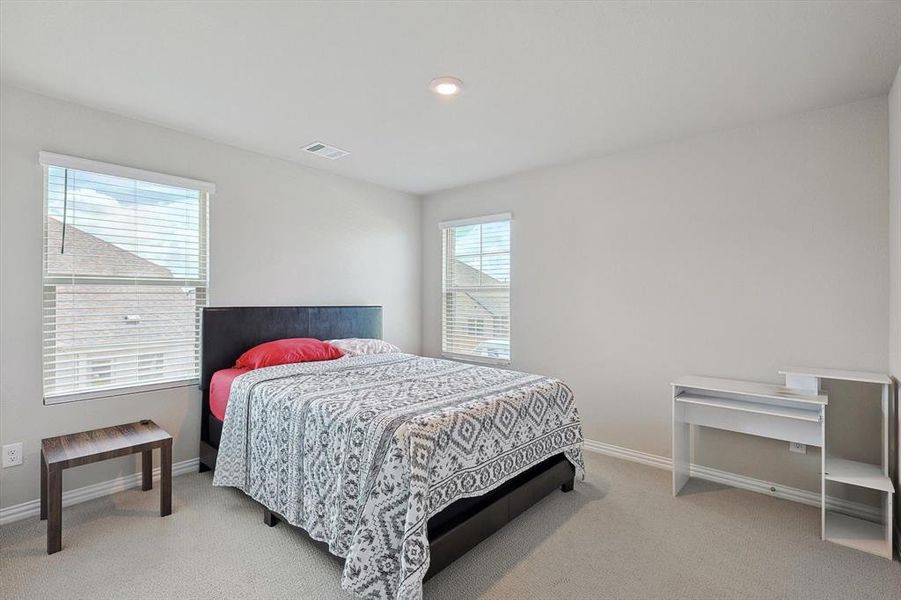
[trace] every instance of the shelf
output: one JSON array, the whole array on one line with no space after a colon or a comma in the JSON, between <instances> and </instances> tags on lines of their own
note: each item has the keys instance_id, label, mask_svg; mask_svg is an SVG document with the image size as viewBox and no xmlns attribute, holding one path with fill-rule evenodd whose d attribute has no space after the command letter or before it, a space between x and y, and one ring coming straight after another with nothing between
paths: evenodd
<instances>
[{"instance_id":1,"label":"shelf","mask_svg":"<svg viewBox=\"0 0 901 600\"><path fill-rule=\"evenodd\" d=\"M886 533L883 525L838 513L831 511L826 511L825 539L831 542L887 558L891 560L891 542L885 538Z\"/></svg>"},{"instance_id":2,"label":"shelf","mask_svg":"<svg viewBox=\"0 0 901 600\"><path fill-rule=\"evenodd\" d=\"M893 493L894 489L891 479L883 473L880 466L867 463L832 457L827 457L825 479L831 481Z\"/></svg>"},{"instance_id":3,"label":"shelf","mask_svg":"<svg viewBox=\"0 0 901 600\"><path fill-rule=\"evenodd\" d=\"M794 408L770 404L762 404L749 401L705 396L699 396L683 393L675 398L676 402L734 410L751 413L815 422L820 422L820 409L809 409Z\"/></svg>"},{"instance_id":4,"label":"shelf","mask_svg":"<svg viewBox=\"0 0 901 600\"><path fill-rule=\"evenodd\" d=\"M778 385L754 382L695 376L684 376L672 382L673 386L713 392L750 396L757 398L805 403L818 407L826 405L828 400L826 395L804 393Z\"/></svg>"},{"instance_id":5,"label":"shelf","mask_svg":"<svg viewBox=\"0 0 901 600\"><path fill-rule=\"evenodd\" d=\"M852 371L832 369L805 367L794 367L778 371L783 375L795 375L837 380L841 380L866 383L870 383L882 385L891 385L891 378L887 375L879 373L858 371Z\"/></svg>"}]
</instances>

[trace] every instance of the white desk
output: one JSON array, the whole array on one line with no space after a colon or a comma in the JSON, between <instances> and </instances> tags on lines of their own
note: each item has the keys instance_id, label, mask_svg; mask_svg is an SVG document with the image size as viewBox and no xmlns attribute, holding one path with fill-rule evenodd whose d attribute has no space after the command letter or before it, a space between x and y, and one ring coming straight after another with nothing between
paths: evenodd
<instances>
[{"instance_id":1,"label":"white desk","mask_svg":"<svg viewBox=\"0 0 901 600\"><path fill-rule=\"evenodd\" d=\"M827 395L803 392L776 385L706 377L686 376L672 382L673 390L673 494L677 495L690 477L691 451L691 425L698 425L814 446L823 448L825 443L825 408L828 402Z\"/></svg>"}]
</instances>

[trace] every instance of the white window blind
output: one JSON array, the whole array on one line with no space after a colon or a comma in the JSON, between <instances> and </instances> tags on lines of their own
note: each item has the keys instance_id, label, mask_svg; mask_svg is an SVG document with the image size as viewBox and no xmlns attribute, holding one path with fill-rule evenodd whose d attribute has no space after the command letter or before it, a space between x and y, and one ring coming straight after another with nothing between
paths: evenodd
<instances>
[{"instance_id":1,"label":"white window blind","mask_svg":"<svg viewBox=\"0 0 901 600\"><path fill-rule=\"evenodd\" d=\"M443 310L442 347L444 355L488 362L507 363L510 359L510 284L511 218L508 214L445 223L441 223L443 246Z\"/></svg>"},{"instance_id":2,"label":"white window blind","mask_svg":"<svg viewBox=\"0 0 901 600\"><path fill-rule=\"evenodd\" d=\"M45 201L43 280L43 381L45 402L50 403L186 384L198 381L200 309L206 302L207 276L207 205L213 184L177 177L42 152L40 158L45 171Z\"/></svg>"}]
</instances>

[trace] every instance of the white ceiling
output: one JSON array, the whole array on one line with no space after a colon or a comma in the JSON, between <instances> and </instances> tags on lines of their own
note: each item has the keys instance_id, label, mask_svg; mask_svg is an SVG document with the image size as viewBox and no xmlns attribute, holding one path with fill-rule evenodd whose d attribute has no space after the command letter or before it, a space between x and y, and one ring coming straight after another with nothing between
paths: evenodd
<instances>
[{"instance_id":1,"label":"white ceiling","mask_svg":"<svg viewBox=\"0 0 901 600\"><path fill-rule=\"evenodd\" d=\"M8 83L396 189L422 194L541 166L886 93L901 59L901 2L505 3L402 2L398 3L184 2L44 3L3 1L0 5L0 76ZM431 78L452 74L465 80L464 94L447 101L427 90ZM301 145L318 140L352 152L337 162L302 154Z\"/></svg>"}]
</instances>

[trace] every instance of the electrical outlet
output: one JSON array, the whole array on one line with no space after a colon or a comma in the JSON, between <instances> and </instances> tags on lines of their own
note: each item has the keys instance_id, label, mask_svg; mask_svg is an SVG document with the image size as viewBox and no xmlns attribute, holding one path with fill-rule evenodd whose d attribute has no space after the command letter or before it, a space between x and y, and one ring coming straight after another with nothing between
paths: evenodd
<instances>
[{"instance_id":1,"label":"electrical outlet","mask_svg":"<svg viewBox=\"0 0 901 600\"><path fill-rule=\"evenodd\" d=\"M2 467L5 468L20 465L23 463L23 444L21 442L13 444L5 445L2 448Z\"/></svg>"},{"instance_id":2,"label":"electrical outlet","mask_svg":"<svg viewBox=\"0 0 901 600\"><path fill-rule=\"evenodd\" d=\"M790 442L790 446L789 447L790 451L795 453L806 454L806 448L807 450L806 444L803 444L794 442Z\"/></svg>"}]
</instances>

